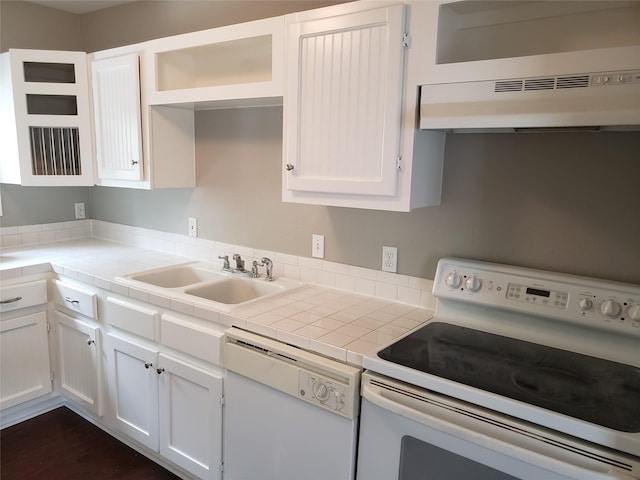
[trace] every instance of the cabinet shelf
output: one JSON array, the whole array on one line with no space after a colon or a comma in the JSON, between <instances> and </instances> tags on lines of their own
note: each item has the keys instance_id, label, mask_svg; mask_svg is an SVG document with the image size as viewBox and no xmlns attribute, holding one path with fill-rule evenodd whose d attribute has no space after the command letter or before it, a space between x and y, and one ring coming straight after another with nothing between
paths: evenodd
<instances>
[{"instance_id":1,"label":"cabinet shelf","mask_svg":"<svg viewBox=\"0 0 640 480\"><path fill-rule=\"evenodd\" d=\"M637 2L618 2L596 1L581 2L563 1L552 2L544 1L521 2L503 1L444 2L439 6L438 19L436 64L443 64L568 52L601 48L609 48L636 45L640 43L640 33L637 23L640 6Z\"/></svg>"},{"instance_id":2,"label":"cabinet shelf","mask_svg":"<svg viewBox=\"0 0 640 480\"><path fill-rule=\"evenodd\" d=\"M284 17L278 17L175 36L150 42L147 46L145 67L148 80L147 87L149 105L178 105L186 108L201 109L236 106L281 104L284 57Z\"/></svg>"}]
</instances>

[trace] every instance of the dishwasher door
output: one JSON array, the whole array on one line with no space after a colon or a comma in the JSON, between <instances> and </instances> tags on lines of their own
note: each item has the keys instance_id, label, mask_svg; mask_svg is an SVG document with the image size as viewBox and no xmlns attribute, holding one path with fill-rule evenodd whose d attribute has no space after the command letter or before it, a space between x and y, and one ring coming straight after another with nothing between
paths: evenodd
<instances>
[{"instance_id":1,"label":"dishwasher door","mask_svg":"<svg viewBox=\"0 0 640 480\"><path fill-rule=\"evenodd\" d=\"M355 475L360 370L263 337L241 331L227 332L225 351L225 365L228 371L225 384L223 459L224 479L230 480L352 480Z\"/></svg>"}]
</instances>

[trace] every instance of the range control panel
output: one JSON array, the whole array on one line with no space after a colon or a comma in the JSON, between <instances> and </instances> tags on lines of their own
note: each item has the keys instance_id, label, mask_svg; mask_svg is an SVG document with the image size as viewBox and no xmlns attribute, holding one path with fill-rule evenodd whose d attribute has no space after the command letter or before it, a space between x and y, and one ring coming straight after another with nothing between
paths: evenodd
<instances>
[{"instance_id":1,"label":"range control panel","mask_svg":"<svg viewBox=\"0 0 640 480\"><path fill-rule=\"evenodd\" d=\"M458 259L446 258L439 261L433 290L434 296L444 299L452 299L484 306L515 311L610 330L623 331L640 336L640 286L504 265Z\"/></svg>"}]
</instances>

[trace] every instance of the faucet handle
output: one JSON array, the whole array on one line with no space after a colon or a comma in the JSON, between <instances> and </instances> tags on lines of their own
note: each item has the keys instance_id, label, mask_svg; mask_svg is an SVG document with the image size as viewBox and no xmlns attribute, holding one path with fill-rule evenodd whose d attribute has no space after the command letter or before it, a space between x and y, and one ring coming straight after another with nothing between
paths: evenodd
<instances>
[{"instance_id":1,"label":"faucet handle","mask_svg":"<svg viewBox=\"0 0 640 480\"><path fill-rule=\"evenodd\" d=\"M258 269L259 266L263 266L263 264L258 264L258 262L254 260L252 264L252 266L251 273L253 278L259 278L260 275Z\"/></svg>"},{"instance_id":2,"label":"faucet handle","mask_svg":"<svg viewBox=\"0 0 640 480\"><path fill-rule=\"evenodd\" d=\"M218 258L223 260L223 270L229 270L230 268L229 258L228 255L220 255L222 256L218 256Z\"/></svg>"}]
</instances>

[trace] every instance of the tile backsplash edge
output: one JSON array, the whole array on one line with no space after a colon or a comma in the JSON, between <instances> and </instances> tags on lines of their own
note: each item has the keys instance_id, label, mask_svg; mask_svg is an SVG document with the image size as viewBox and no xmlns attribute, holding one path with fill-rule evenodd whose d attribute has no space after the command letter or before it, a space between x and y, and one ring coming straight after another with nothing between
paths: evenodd
<instances>
[{"instance_id":1,"label":"tile backsplash edge","mask_svg":"<svg viewBox=\"0 0 640 480\"><path fill-rule=\"evenodd\" d=\"M148 229L96 220L82 220L36 225L0 228L0 245L4 248L18 248L91 237L192 258L197 260L222 264L217 256L239 253L250 267L252 262L266 256L274 261L274 276L284 276L310 283L430 309L435 309L435 300L431 293L433 281L417 277L413 277L316 259L257 249Z\"/></svg>"}]
</instances>

